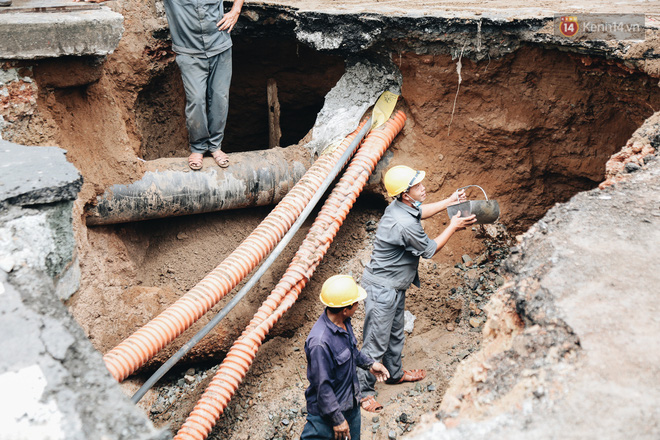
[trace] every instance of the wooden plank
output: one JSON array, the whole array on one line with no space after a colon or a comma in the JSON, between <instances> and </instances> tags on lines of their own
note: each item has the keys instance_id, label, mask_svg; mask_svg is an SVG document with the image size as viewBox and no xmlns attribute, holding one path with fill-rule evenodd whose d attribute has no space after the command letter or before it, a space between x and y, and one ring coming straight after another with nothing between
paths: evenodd
<instances>
[{"instance_id":1,"label":"wooden plank","mask_svg":"<svg viewBox=\"0 0 660 440\"><path fill-rule=\"evenodd\" d=\"M277 84L275 79L270 78L267 82L268 121L269 125L269 148L279 147L281 137L280 118L280 105L278 95Z\"/></svg>"}]
</instances>

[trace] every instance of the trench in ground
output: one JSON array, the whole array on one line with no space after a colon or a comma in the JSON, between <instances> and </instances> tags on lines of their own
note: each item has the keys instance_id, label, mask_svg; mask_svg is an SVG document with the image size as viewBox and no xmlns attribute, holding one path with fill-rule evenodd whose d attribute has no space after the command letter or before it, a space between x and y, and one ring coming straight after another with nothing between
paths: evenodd
<instances>
[{"instance_id":1,"label":"trench in ground","mask_svg":"<svg viewBox=\"0 0 660 440\"><path fill-rule=\"evenodd\" d=\"M463 58L461 89L453 109L457 85L456 61L445 55L396 54L392 59L404 75L401 108L408 113L407 126L391 146L390 164L405 164L427 171L425 184L431 202L447 196L456 188L477 183L501 204L501 223L512 235L523 232L555 203L565 201L578 192L593 188L603 179L605 162L660 103L660 91L644 76L602 59L525 46L500 59L476 63ZM106 271L91 271L96 266L82 260L83 286L69 306L99 351L107 352L197 283L223 259L256 227L272 208L266 207L87 229L83 257L100 261ZM486 239L480 230L459 232L437 256L420 264L421 289L409 289L407 308L417 317L414 330L406 341L404 367L428 369L429 376L421 385L409 384L379 388L379 400L387 406L378 419L363 418L363 433L386 439L390 428L400 433L408 426L398 421L402 412L417 421L420 415L437 409L458 361L479 344L479 328L469 325L470 318L484 319L481 309L499 282L495 271L507 252L507 243ZM372 186L356 203L324 260L296 304L274 328L240 389L210 438L296 438L302 430L306 365L303 350L304 338L323 309L316 298L322 282L334 273L351 273L358 278L369 257L373 228L387 203L379 186ZM342 58L319 54L294 41L235 39L234 72L225 150L242 151L266 148L268 136L265 83L271 78L277 79L282 107L282 145L295 144L308 132L328 90L336 83L344 69ZM210 377L205 368L216 365L287 267L303 231L243 303L140 403L156 423L177 430L191 410ZM136 122L143 143L138 154L146 159L187 155L182 85L173 63L144 87L135 104ZM143 379L209 320L206 316L123 386L131 394ZM469 271L454 267L465 253L474 259L484 255L483 267ZM429 235L435 236L447 225L447 218L441 213L424 224ZM466 278L476 274L480 293L466 286ZM362 314L358 312L353 324L360 334Z\"/></svg>"}]
</instances>

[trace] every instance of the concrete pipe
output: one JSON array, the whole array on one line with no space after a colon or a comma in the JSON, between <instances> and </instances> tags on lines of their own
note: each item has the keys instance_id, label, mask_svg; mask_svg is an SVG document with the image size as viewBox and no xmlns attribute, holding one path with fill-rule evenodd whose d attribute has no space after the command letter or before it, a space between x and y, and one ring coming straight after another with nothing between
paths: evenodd
<instances>
[{"instance_id":1,"label":"concrete pipe","mask_svg":"<svg viewBox=\"0 0 660 440\"><path fill-rule=\"evenodd\" d=\"M147 162L147 171L141 180L127 185L114 185L97 198L97 204L87 209L87 225L112 224L248 207L275 204L283 198L312 164L312 157L304 147L290 147L230 154L230 167L221 169L209 158L205 159L203 170L194 172L189 169L185 159L160 159Z\"/></svg>"}]
</instances>

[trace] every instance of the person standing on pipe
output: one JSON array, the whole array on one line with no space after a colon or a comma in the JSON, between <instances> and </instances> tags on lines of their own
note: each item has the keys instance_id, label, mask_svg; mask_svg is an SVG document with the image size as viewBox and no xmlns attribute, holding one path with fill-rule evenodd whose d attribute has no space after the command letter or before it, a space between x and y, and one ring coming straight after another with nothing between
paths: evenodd
<instances>
[{"instance_id":1,"label":"person standing on pipe","mask_svg":"<svg viewBox=\"0 0 660 440\"><path fill-rule=\"evenodd\" d=\"M218 166L226 168L229 164L229 156L221 150L227 118L229 99L229 89L232 73L232 41L230 35L239 17L244 0L234 0L231 10L224 14L223 1L195 0L163 0L172 38L172 47L176 55L176 61L180 69L186 96L185 112L191 153L188 159L189 167L193 170L201 170L203 162L203 155L207 152L211 154Z\"/></svg>"},{"instance_id":2,"label":"person standing on pipe","mask_svg":"<svg viewBox=\"0 0 660 440\"><path fill-rule=\"evenodd\" d=\"M326 308L311 330L305 343L305 352L307 360L307 376L310 384L305 393L308 413L305 426L301 435L301 440L333 439L338 440L359 440L361 427L360 400L360 390L356 371L356 367L369 371L377 381L385 381L390 375L385 367L357 349L357 343L351 324L351 318L358 309L358 303L366 297L367 293L349 275L335 275L326 280L322 287L320 299Z\"/></svg>"},{"instance_id":3,"label":"person standing on pipe","mask_svg":"<svg viewBox=\"0 0 660 440\"><path fill-rule=\"evenodd\" d=\"M449 205L464 200L464 191L454 193L449 198L436 202L422 205L427 196L422 182L426 173L406 166L395 166L385 173L384 182L388 195L395 198L386 209L379 223L370 260L363 273L361 284L368 294L365 303L365 314L362 352L378 361L382 361L392 376L385 383L395 384L422 380L426 375L425 370L402 370L402 352L405 338L404 331L405 293L411 284L419 286L418 265L420 256L429 259L443 247L454 233L476 222L476 215L460 218L460 211L452 218L448 227L434 240L425 233L420 220L428 218L446 209ZM361 407L367 411L378 412L384 407L375 400L375 377L367 371L358 371L362 396Z\"/></svg>"}]
</instances>

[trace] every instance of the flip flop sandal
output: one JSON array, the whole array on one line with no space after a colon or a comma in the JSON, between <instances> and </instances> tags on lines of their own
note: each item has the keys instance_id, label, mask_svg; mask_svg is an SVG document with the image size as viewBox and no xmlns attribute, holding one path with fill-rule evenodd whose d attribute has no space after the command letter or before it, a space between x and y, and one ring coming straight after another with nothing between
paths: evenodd
<instances>
[{"instance_id":1,"label":"flip flop sandal","mask_svg":"<svg viewBox=\"0 0 660 440\"><path fill-rule=\"evenodd\" d=\"M212 156L218 166L222 168L227 168L229 165L229 156L221 150L218 150L214 152L213 151Z\"/></svg>"},{"instance_id":2,"label":"flip flop sandal","mask_svg":"<svg viewBox=\"0 0 660 440\"><path fill-rule=\"evenodd\" d=\"M384 407L376 401L374 396L370 395L361 399L360 405L362 409L366 411L375 413L380 412Z\"/></svg>"},{"instance_id":3,"label":"flip flop sandal","mask_svg":"<svg viewBox=\"0 0 660 440\"><path fill-rule=\"evenodd\" d=\"M414 382L422 380L426 377L426 371L421 369L415 369L411 370L405 370L403 376L397 381L388 381L385 383L392 384L399 384L405 382Z\"/></svg>"},{"instance_id":4,"label":"flip flop sandal","mask_svg":"<svg viewBox=\"0 0 660 440\"><path fill-rule=\"evenodd\" d=\"M203 163L203 155L200 153L191 153L188 158L188 164L191 170L198 170L202 169Z\"/></svg>"}]
</instances>

